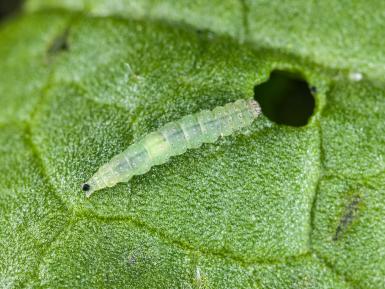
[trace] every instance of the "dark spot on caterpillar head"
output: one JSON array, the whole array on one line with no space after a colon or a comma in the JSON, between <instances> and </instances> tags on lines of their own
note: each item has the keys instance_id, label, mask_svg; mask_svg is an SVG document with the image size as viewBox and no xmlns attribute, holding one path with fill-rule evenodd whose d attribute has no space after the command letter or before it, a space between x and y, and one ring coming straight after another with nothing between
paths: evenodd
<instances>
[{"instance_id":1,"label":"dark spot on caterpillar head","mask_svg":"<svg viewBox=\"0 0 385 289\"><path fill-rule=\"evenodd\" d=\"M47 52L49 55L53 55L60 52L68 51L69 49L68 37L69 33L69 29L68 28L63 32L55 37L48 49Z\"/></svg>"},{"instance_id":2,"label":"dark spot on caterpillar head","mask_svg":"<svg viewBox=\"0 0 385 289\"><path fill-rule=\"evenodd\" d=\"M83 183L82 190L86 192L87 191L89 191L91 187L90 186L89 184L85 183L84 185Z\"/></svg>"},{"instance_id":3,"label":"dark spot on caterpillar head","mask_svg":"<svg viewBox=\"0 0 385 289\"><path fill-rule=\"evenodd\" d=\"M284 71L274 70L270 75L269 80L254 87L254 98L260 105L265 116L276 123L294 126L303 126L307 124L309 119L314 112L315 102L311 89L308 84L300 74Z\"/></svg>"},{"instance_id":4,"label":"dark spot on caterpillar head","mask_svg":"<svg viewBox=\"0 0 385 289\"><path fill-rule=\"evenodd\" d=\"M357 195L356 194L345 209L345 213L344 214L341 218L336 230L335 234L333 237L333 241L337 241L343 232L346 231L347 227L351 224L353 220L356 216L358 211L361 200L360 196Z\"/></svg>"}]
</instances>

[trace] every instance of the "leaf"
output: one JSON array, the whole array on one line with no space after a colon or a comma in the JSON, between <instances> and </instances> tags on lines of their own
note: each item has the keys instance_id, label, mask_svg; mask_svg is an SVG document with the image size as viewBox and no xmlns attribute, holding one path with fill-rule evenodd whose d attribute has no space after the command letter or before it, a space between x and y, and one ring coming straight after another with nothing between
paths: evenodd
<instances>
[{"instance_id":1,"label":"leaf","mask_svg":"<svg viewBox=\"0 0 385 289\"><path fill-rule=\"evenodd\" d=\"M277 3L257 1L61 1L30 0L24 14L0 26L0 100L0 260L0 283L2 287L26 287L233 288L381 288L385 286L385 196L384 69L382 3L367 3L358 1ZM97 168L138 138L163 124L202 109L211 109L237 99L252 97L254 86L267 80L270 72L276 69L298 72L317 89L315 113L305 127L294 127L275 124L266 117L259 119L247 132L236 134L187 153L127 183L95 193L91 199L84 199L80 186Z\"/></svg>"}]
</instances>

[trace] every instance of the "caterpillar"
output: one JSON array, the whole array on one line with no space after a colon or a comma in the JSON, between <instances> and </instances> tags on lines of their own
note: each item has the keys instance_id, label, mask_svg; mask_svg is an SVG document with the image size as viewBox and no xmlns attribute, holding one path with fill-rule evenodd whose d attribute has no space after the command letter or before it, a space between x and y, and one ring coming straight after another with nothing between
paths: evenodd
<instances>
[{"instance_id":1,"label":"caterpillar","mask_svg":"<svg viewBox=\"0 0 385 289\"><path fill-rule=\"evenodd\" d=\"M221 136L227 136L240 129L249 126L261 113L261 109L258 103L254 100L244 100L240 99L233 103L229 103L224 106L218 106L211 111L207 110L203 110L197 113L185 116L179 120L168 123L156 131L148 134L137 142L132 144L123 152L115 156L107 163L101 166L98 170L87 182L81 186L87 198L94 192L104 188L113 186L120 182L128 182L133 176L144 174L149 171L152 166L160 165L166 163L171 157L185 153L189 149L198 148L204 143L213 143Z\"/></svg>"}]
</instances>

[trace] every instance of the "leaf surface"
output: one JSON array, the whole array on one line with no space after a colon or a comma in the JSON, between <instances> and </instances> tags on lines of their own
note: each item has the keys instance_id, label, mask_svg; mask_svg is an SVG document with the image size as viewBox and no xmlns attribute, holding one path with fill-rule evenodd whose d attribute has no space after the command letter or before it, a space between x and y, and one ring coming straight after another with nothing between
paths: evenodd
<instances>
[{"instance_id":1,"label":"leaf surface","mask_svg":"<svg viewBox=\"0 0 385 289\"><path fill-rule=\"evenodd\" d=\"M0 284L4 287L51 287L220 288L380 288L385 286L385 193L385 142L384 61L381 13L381 3L371 4L357 1L344 3L297 1L295 5L260 1L60 1L30 0L23 15L0 26L0 100L0 219ZM139 138L166 123L202 109L210 109L241 98L252 98L254 86L266 81L272 71L277 69L300 73L309 84L317 88L315 111L307 125L302 127L279 125L263 116L249 129L187 153L126 183L95 193L89 200L80 192L80 185L104 163Z\"/></svg>"}]
</instances>

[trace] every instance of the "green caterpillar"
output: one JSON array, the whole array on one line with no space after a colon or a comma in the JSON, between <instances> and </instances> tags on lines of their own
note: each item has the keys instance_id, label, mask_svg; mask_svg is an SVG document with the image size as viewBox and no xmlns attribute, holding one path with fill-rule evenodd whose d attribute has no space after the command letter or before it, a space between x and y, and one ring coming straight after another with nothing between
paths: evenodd
<instances>
[{"instance_id":1,"label":"green caterpillar","mask_svg":"<svg viewBox=\"0 0 385 289\"><path fill-rule=\"evenodd\" d=\"M173 156L183 154L187 149L198 148L204 143L213 143L221 136L227 136L240 129L248 126L261 114L261 109L258 103L253 100L244 100L240 99L233 103L229 103L222 107L220 106L211 111L203 110L195 114L188 115L175 122L169 122L158 130L147 135L137 142L131 145L123 152L113 157L110 161L99 168L99 170L81 187L88 198L93 192L104 188L113 186L120 182L128 182L133 176L143 174L149 171L152 166L164 164Z\"/></svg>"}]
</instances>

